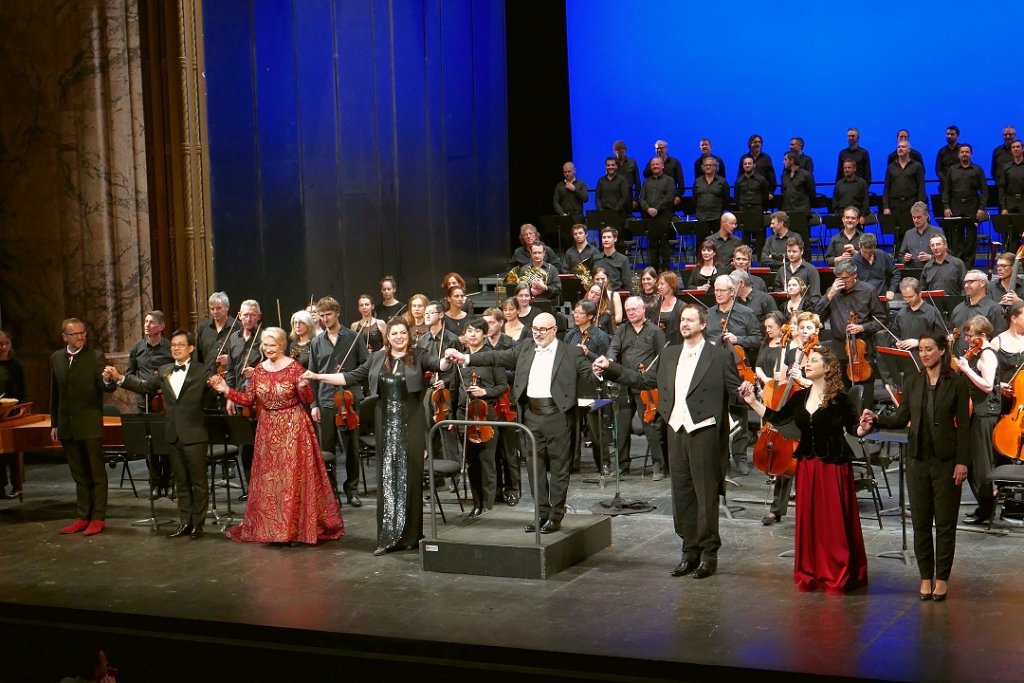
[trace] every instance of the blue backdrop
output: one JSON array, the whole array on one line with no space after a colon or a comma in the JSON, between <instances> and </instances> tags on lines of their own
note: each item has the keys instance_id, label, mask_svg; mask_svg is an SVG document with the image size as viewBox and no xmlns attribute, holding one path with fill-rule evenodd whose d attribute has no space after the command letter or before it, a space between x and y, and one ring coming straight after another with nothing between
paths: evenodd
<instances>
[{"instance_id":1,"label":"blue backdrop","mask_svg":"<svg viewBox=\"0 0 1024 683\"><path fill-rule=\"evenodd\" d=\"M928 178L934 178L934 159L950 123L961 128L961 141L974 145L974 159L988 175L992 149L1002 143L1001 130L1006 123L1022 123L1018 60L1007 49L1021 22L1020 4L1000 1L967 3L947 0L909 0L899 3L869 2L841 4L801 0L770 4L754 1L625 3L620 0L567 1L568 45L573 153L581 178L596 184L615 139L624 139L642 166L652 156L655 139L668 140L669 154L679 158L690 186L700 137L710 137L714 153L726 160L726 179L732 183L749 134L760 133L779 174L790 137L803 136L819 182L834 182L838 151L845 146L848 127L859 127L862 145L871 153L873 179L883 180L886 155L894 150L897 129L909 128L912 146L923 154ZM831 188L818 189L831 196Z\"/></svg>"}]
</instances>

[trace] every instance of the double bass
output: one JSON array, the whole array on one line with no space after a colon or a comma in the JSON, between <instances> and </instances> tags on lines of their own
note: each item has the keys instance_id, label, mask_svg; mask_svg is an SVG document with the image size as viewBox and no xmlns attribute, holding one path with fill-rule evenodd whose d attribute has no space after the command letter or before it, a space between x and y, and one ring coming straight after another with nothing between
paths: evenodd
<instances>
[{"instance_id":1,"label":"double bass","mask_svg":"<svg viewBox=\"0 0 1024 683\"><path fill-rule=\"evenodd\" d=\"M767 420L762 426L753 451L753 463L757 469L771 476L783 476L792 477L796 471L796 461L793 456L800 440L787 438ZM795 379L791 374L777 402L777 407L770 407L774 410L778 410L787 403L794 391ZM818 343L818 335L814 333L801 348L794 363L799 364ZM802 386L795 390L800 391Z\"/></svg>"}]
</instances>

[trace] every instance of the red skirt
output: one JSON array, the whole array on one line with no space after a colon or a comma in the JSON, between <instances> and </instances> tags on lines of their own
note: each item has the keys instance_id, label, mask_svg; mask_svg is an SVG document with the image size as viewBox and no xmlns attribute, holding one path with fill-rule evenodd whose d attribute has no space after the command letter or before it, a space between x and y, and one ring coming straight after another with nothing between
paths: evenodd
<instances>
[{"instance_id":1,"label":"red skirt","mask_svg":"<svg viewBox=\"0 0 1024 683\"><path fill-rule=\"evenodd\" d=\"M867 562L851 466L849 463L827 464L816 458L805 458L798 461L796 481L795 544L794 579L800 591L822 589L831 594L844 594L867 584Z\"/></svg>"}]
</instances>

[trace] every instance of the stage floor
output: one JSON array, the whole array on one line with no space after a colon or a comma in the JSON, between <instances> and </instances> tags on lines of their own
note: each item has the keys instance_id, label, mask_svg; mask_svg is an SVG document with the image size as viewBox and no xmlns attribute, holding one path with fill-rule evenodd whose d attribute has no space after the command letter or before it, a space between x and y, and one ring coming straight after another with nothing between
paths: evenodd
<instances>
[{"instance_id":1,"label":"stage floor","mask_svg":"<svg viewBox=\"0 0 1024 683\"><path fill-rule=\"evenodd\" d=\"M181 680L183 662L191 662L193 680L209 680L222 669L228 680L266 680L288 670L308 672L289 678L308 680L351 680L351 673L429 672L432 680L478 675L501 680L531 676L545 678L709 680L738 675L789 681L819 676L910 681L1015 681L1024 667L1024 586L1018 579L1024 539L1017 531L1001 537L961 530L946 603L919 602L916 566L875 556L902 546L898 516L888 515L880 532L869 502L862 503L863 527L869 558L869 587L847 597L798 593L792 582L792 560L778 555L793 546L792 516L770 528L759 523L765 506L751 503L720 524L723 538L718 574L704 580L668 576L681 555L670 517L669 484L629 475L622 484L624 498L650 501L655 511L613 518L611 547L543 581L422 572L415 550L374 558L375 512L372 492L361 509L343 507L346 537L315 548L235 544L211 529L203 540L170 539L129 523L149 515L148 501L134 499L129 488L118 490L113 472L107 531L96 537L62 536L56 532L73 516L73 488L65 465L29 460L25 502L0 501L0 681L60 680L52 671L67 642L104 644L123 681ZM582 475L573 475L569 501L578 515L614 493L611 487L600 489L586 464ZM736 477L731 497L762 501L769 494L761 474ZM500 516L519 515L525 525L533 513L528 494L518 507L500 509ZM460 523L452 495L443 493L449 524ZM174 504L164 499L156 504L161 517L174 517ZM53 662L39 661L39 652L51 652ZM488 516L468 523L483 527Z\"/></svg>"}]
</instances>

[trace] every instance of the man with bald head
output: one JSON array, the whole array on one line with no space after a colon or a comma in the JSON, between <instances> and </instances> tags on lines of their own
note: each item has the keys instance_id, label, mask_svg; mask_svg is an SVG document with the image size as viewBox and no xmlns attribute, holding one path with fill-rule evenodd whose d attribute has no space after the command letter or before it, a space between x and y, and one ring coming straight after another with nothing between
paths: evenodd
<instances>
[{"instance_id":1,"label":"man with bald head","mask_svg":"<svg viewBox=\"0 0 1024 683\"><path fill-rule=\"evenodd\" d=\"M532 322L532 342L524 341L508 349L467 354L450 348L446 353L447 359L460 364L481 367L502 367L515 371L510 396L518 405L524 424L535 436L537 449L537 479L534 480L532 463L527 465L532 492L538 503L540 531L545 534L559 531L563 518L572 462L571 436L577 403L577 381L581 380L596 387L597 381L591 370L591 364L578 347L558 342L556 338L556 320L550 313L541 313ZM529 534L537 530L536 523L531 523L524 528Z\"/></svg>"},{"instance_id":2,"label":"man with bald head","mask_svg":"<svg viewBox=\"0 0 1024 683\"><path fill-rule=\"evenodd\" d=\"M576 169L574 163L570 161L565 163L562 168L563 176L563 181L556 184L553 197L553 205L556 215L572 217L574 223L583 223L583 206L588 201L589 193L585 182L576 177Z\"/></svg>"},{"instance_id":3,"label":"man with bald head","mask_svg":"<svg viewBox=\"0 0 1024 683\"><path fill-rule=\"evenodd\" d=\"M743 243L733 235L738 223L736 216L730 212L726 212L721 215L719 230L708 237L707 240L715 244L718 251L719 263L727 267L732 261L733 252Z\"/></svg>"}]
</instances>

